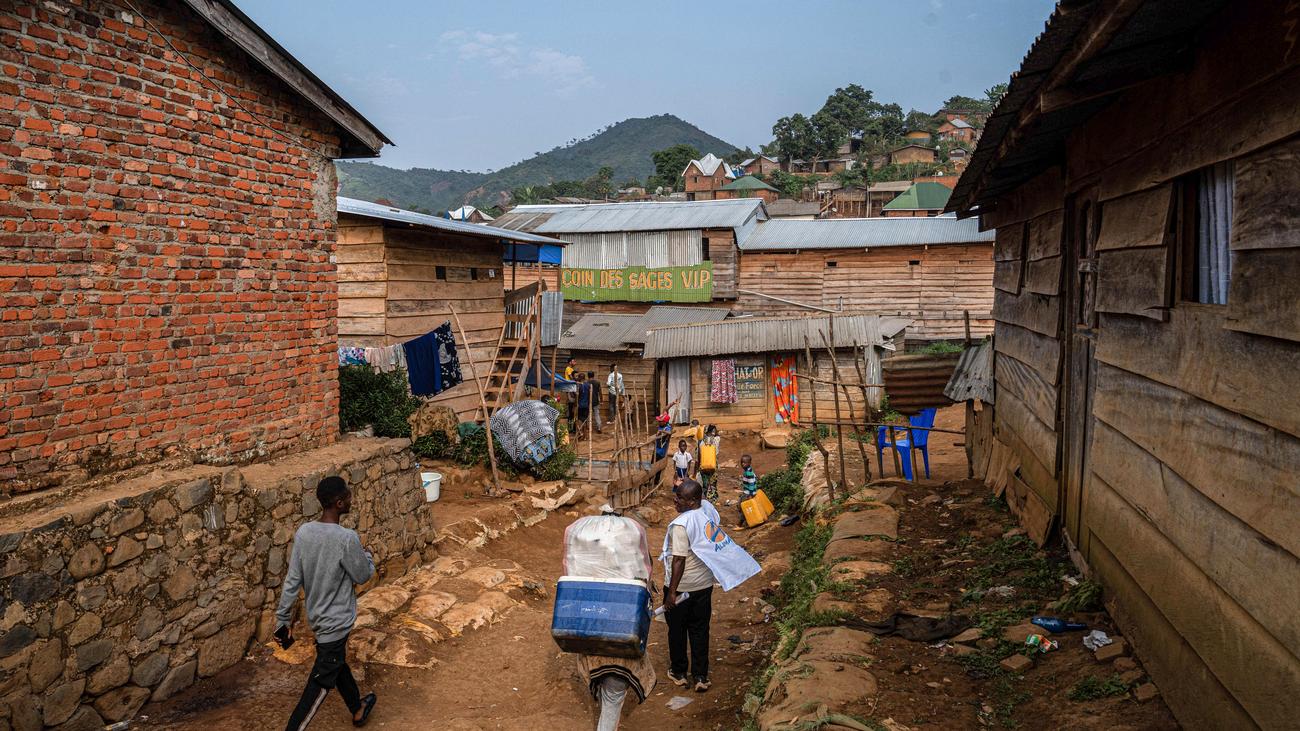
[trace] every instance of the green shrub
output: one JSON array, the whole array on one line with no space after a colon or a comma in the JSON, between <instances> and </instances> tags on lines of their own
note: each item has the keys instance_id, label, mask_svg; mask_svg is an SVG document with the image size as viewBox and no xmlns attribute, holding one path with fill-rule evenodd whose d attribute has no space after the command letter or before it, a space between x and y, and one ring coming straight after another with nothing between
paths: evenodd
<instances>
[{"instance_id":1,"label":"green shrub","mask_svg":"<svg viewBox=\"0 0 1300 731\"><path fill-rule=\"evenodd\" d=\"M1119 674L1112 674L1109 678L1103 679L1090 675L1078 681L1068 692L1068 696L1071 700L1078 701L1094 700L1101 698L1126 694L1130 686L1122 680Z\"/></svg>"},{"instance_id":2,"label":"green shrub","mask_svg":"<svg viewBox=\"0 0 1300 731\"><path fill-rule=\"evenodd\" d=\"M795 514L801 511L804 495L799 473L786 469L779 469L763 475L759 479L759 488L763 490L778 512L782 514Z\"/></svg>"},{"instance_id":3,"label":"green shrub","mask_svg":"<svg viewBox=\"0 0 1300 731\"><path fill-rule=\"evenodd\" d=\"M444 432L435 432L415 439L412 444L412 450L417 456L427 459L448 459L454 454L456 446Z\"/></svg>"},{"instance_id":4,"label":"green shrub","mask_svg":"<svg viewBox=\"0 0 1300 731\"><path fill-rule=\"evenodd\" d=\"M375 436L384 437L410 437L410 427L407 419L420 406L420 400L411 395L405 372L400 370L382 373L367 365L351 365L339 367L340 409L340 427L343 432L355 431L373 424Z\"/></svg>"},{"instance_id":5,"label":"green shrub","mask_svg":"<svg viewBox=\"0 0 1300 731\"><path fill-rule=\"evenodd\" d=\"M529 471L539 479L547 481L565 479L569 476L577 457L574 451L567 447L559 449L548 458L538 465L530 465Z\"/></svg>"},{"instance_id":6,"label":"green shrub","mask_svg":"<svg viewBox=\"0 0 1300 731\"><path fill-rule=\"evenodd\" d=\"M947 354L964 352L964 345L953 343L946 341L938 341L927 345L916 351L921 354Z\"/></svg>"}]
</instances>

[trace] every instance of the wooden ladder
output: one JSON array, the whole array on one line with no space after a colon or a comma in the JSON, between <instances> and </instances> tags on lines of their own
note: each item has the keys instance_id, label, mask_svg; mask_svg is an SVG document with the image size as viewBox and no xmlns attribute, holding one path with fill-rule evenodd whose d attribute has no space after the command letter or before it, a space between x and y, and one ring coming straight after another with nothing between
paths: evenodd
<instances>
[{"instance_id":1,"label":"wooden ladder","mask_svg":"<svg viewBox=\"0 0 1300 731\"><path fill-rule=\"evenodd\" d=\"M505 319L486 379L484 394L491 412L522 397L526 375L525 370L541 358L541 296L546 284L540 281L512 291L505 296ZM519 381L512 383L512 378L517 376Z\"/></svg>"}]
</instances>

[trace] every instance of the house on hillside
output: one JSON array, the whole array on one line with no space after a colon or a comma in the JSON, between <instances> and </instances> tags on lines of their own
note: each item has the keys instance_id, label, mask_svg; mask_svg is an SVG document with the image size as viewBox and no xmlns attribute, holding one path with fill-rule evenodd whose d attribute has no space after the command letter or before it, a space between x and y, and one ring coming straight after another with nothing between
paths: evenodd
<instances>
[{"instance_id":1,"label":"house on hillside","mask_svg":"<svg viewBox=\"0 0 1300 731\"><path fill-rule=\"evenodd\" d=\"M472 205L466 205L456 209L447 212L447 218L451 220L468 222L473 223L486 223L495 219Z\"/></svg>"},{"instance_id":2,"label":"house on hillside","mask_svg":"<svg viewBox=\"0 0 1300 731\"><path fill-rule=\"evenodd\" d=\"M725 185L715 193L715 198L719 200L734 198L760 198L766 203L770 203L776 200L780 194L779 190L752 175L746 175Z\"/></svg>"},{"instance_id":3,"label":"house on hillside","mask_svg":"<svg viewBox=\"0 0 1300 731\"><path fill-rule=\"evenodd\" d=\"M908 144L892 150L888 155L888 164L899 165L916 163L931 164L937 162L937 149L928 146L916 144Z\"/></svg>"},{"instance_id":4,"label":"house on hillside","mask_svg":"<svg viewBox=\"0 0 1300 731\"><path fill-rule=\"evenodd\" d=\"M775 171L780 169L780 163L778 159L774 157L766 155L760 155L757 157L748 159L742 162L738 167L743 174L752 175L767 175Z\"/></svg>"},{"instance_id":5,"label":"house on hillside","mask_svg":"<svg viewBox=\"0 0 1300 731\"><path fill-rule=\"evenodd\" d=\"M858 217L878 217L883 215L883 208L888 203L910 188L913 183L909 180L900 180L898 181L885 181L874 183L868 188L866 197L867 205L864 211Z\"/></svg>"},{"instance_id":6,"label":"house on hillside","mask_svg":"<svg viewBox=\"0 0 1300 731\"><path fill-rule=\"evenodd\" d=\"M600 384L605 384L610 365L617 365L624 377L625 389L635 398L646 397L652 405L655 392L656 360L642 358L649 329L660 326L721 321L731 314L726 307L678 307L656 305L641 314L586 313L562 332L559 343L560 351L559 362L564 363L572 356L581 371L594 371Z\"/></svg>"},{"instance_id":7,"label":"house on hillside","mask_svg":"<svg viewBox=\"0 0 1300 731\"><path fill-rule=\"evenodd\" d=\"M927 145L933 141L933 136L929 131L916 129L917 130L909 130L904 133L904 138L911 144Z\"/></svg>"},{"instance_id":8,"label":"house on hillside","mask_svg":"<svg viewBox=\"0 0 1300 731\"><path fill-rule=\"evenodd\" d=\"M692 201L714 200L716 191L737 178L737 174L729 164L711 152L699 159L691 160L682 172L687 200Z\"/></svg>"},{"instance_id":9,"label":"house on hillside","mask_svg":"<svg viewBox=\"0 0 1300 731\"><path fill-rule=\"evenodd\" d=\"M455 332L463 366L469 366L465 351L475 359L478 377L485 377L488 365L494 360L506 317L507 292L501 281L509 281L511 268L516 261L534 265L557 258L564 242L548 237L421 214L349 198L338 197L338 292L337 327L340 346L375 347L394 345L422 336L451 319L453 307L465 333ZM463 420L471 420L479 406L477 388L466 372L465 382L434 396L431 400L449 407ZM536 280L519 279L519 289L535 284ZM554 346L543 338L542 346Z\"/></svg>"},{"instance_id":10,"label":"house on hillside","mask_svg":"<svg viewBox=\"0 0 1300 731\"><path fill-rule=\"evenodd\" d=\"M938 182L915 182L907 189L882 207L882 215L886 217L916 217L937 216L942 213L952 193L952 188Z\"/></svg>"},{"instance_id":11,"label":"house on hillside","mask_svg":"<svg viewBox=\"0 0 1300 731\"><path fill-rule=\"evenodd\" d=\"M786 198L779 198L766 204L768 214L771 219L788 219L811 220L817 218L821 211L821 204L815 201L798 201Z\"/></svg>"},{"instance_id":12,"label":"house on hillside","mask_svg":"<svg viewBox=\"0 0 1300 731\"><path fill-rule=\"evenodd\" d=\"M989 479L1005 483L1009 502L1032 537L1061 536L1080 569L1103 585L1115 619L1181 726L1191 729L1293 728L1300 683L1300 488L1300 211L1294 203L1300 184L1300 54L1292 31L1300 17L1294 3L1135 1L1061 4L1015 74L948 206L996 234L993 449Z\"/></svg>"},{"instance_id":13,"label":"house on hillside","mask_svg":"<svg viewBox=\"0 0 1300 731\"><path fill-rule=\"evenodd\" d=\"M759 429L778 424L809 425L812 382L799 378L796 373L810 373L829 382L836 367L855 381L860 363L869 382L881 383L881 361L903 346L904 335L909 323L908 319L846 312L831 315L805 314L776 317L745 317L693 324L669 325L649 330L642 357L657 364L656 400L662 404L681 399L674 416L677 424L696 419L702 424L713 424L724 430ZM818 384L816 396L821 406L831 410L838 397L844 410L863 415L865 403L879 409L882 389L852 389L846 399L826 384ZM808 360L806 348L812 350L812 364ZM827 345L834 351L834 367Z\"/></svg>"},{"instance_id":14,"label":"house on hillside","mask_svg":"<svg viewBox=\"0 0 1300 731\"><path fill-rule=\"evenodd\" d=\"M947 217L767 221L741 242L739 297L733 308L738 313L758 315L792 315L845 310L902 317L911 321L910 340L930 341L963 337L965 312L969 312L973 335L983 335L992 331L991 311L993 300L993 235L979 230L976 222Z\"/></svg>"},{"instance_id":15,"label":"house on hillside","mask_svg":"<svg viewBox=\"0 0 1300 731\"><path fill-rule=\"evenodd\" d=\"M937 128L938 139L967 144L973 144L978 138L978 130L963 118L958 117L946 120Z\"/></svg>"},{"instance_id":16,"label":"house on hillside","mask_svg":"<svg viewBox=\"0 0 1300 731\"><path fill-rule=\"evenodd\" d=\"M711 201L614 203L581 205L524 205L499 216L495 224L508 229L556 237L571 243L563 251L560 288L564 292L566 327L588 312L641 314L657 303L688 304L729 303L736 298L736 242L745 238L767 215L762 198L743 198Z\"/></svg>"}]
</instances>

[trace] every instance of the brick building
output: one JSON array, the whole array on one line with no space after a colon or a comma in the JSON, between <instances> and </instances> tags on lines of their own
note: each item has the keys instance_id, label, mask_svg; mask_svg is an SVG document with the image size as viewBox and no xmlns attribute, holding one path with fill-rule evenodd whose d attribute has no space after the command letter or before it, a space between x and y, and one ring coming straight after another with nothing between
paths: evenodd
<instances>
[{"instance_id":1,"label":"brick building","mask_svg":"<svg viewBox=\"0 0 1300 731\"><path fill-rule=\"evenodd\" d=\"M712 200L716 198L716 191L737 178L736 174L730 165L710 152L699 159L690 161L682 173L688 201L705 200Z\"/></svg>"},{"instance_id":2,"label":"brick building","mask_svg":"<svg viewBox=\"0 0 1300 731\"><path fill-rule=\"evenodd\" d=\"M81 4L17 2L0 7L0 183L0 497L175 454L211 463L229 463L330 443L337 435L335 240L335 157L374 156L388 139L230 3L91 0Z\"/></svg>"}]
</instances>

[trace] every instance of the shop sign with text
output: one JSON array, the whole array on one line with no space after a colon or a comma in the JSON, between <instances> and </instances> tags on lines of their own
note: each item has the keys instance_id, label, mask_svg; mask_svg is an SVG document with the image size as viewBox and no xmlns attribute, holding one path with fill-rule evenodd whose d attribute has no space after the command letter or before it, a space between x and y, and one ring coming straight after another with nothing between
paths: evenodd
<instances>
[{"instance_id":1,"label":"shop sign with text","mask_svg":"<svg viewBox=\"0 0 1300 731\"><path fill-rule=\"evenodd\" d=\"M706 302L712 300L712 261L691 266L659 268L629 267L617 269L597 269L563 268L561 272L561 289L566 300L591 301L623 301L646 302L662 301L679 302Z\"/></svg>"}]
</instances>

